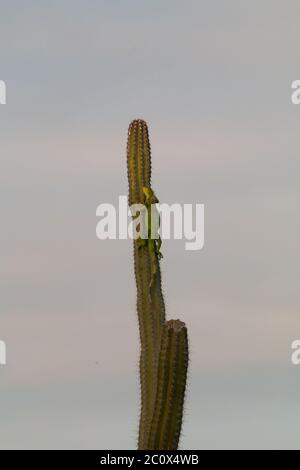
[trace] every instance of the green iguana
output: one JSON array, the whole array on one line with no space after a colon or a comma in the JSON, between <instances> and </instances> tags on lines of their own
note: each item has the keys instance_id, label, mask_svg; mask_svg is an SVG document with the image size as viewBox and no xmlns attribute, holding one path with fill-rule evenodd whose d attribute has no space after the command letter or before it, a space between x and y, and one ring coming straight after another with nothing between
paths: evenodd
<instances>
[{"instance_id":1,"label":"green iguana","mask_svg":"<svg viewBox=\"0 0 300 470\"><path fill-rule=\"evenodd\" d=\"M147 223L148 231L146 239L140 238L138 240L138 248L148 245L151 261L151 280L149 286L149 295L155 279L158 269L158 262L163 256L160 250L162 243L162 241L158 231L160 224L160 219L156 205L159 201L154 192L150 187L143 187L143 192L145 196L145 201L144 203L147 209L148 225ZM154 226L155 231L152 235L152 215L155 215Z\"/></svg>"}]
</instances>

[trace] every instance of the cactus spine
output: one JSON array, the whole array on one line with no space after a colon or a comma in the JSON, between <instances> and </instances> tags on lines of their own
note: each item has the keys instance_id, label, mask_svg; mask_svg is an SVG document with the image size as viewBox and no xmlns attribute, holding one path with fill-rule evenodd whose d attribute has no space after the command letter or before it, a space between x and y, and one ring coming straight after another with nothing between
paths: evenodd
<instances>
[{"instance_id":1,"label":"cactus spine","mask_svg":"<svg viewBox=\"0 0 300 470\"><path fill-rule=\"evenodd\" d=\"M150 247L147 243L141 247L135 239L134 244L134 267L137 291L137 308L141 346L140 365L141 397L141 406L138 449L177 449L180 434L188 358L187 332L183 323L178 320L165 321L165 307L162 293L160 268L158 256L155 257L155 277L151 290L149 288L153 273L153 252L151 257ZM129 126L127 148L127 164L129 188L128 204L145 204L145 195L142 187L151 187L151 154L147 124L142 120L138 119L131 122Z\"/></svg>"}]
</instances>

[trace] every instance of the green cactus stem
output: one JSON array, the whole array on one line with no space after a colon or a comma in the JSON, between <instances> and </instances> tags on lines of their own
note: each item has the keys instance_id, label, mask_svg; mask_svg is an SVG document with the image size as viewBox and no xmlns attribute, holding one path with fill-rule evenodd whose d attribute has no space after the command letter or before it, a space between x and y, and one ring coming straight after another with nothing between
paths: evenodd
<instances>
[{"instance_id":1,"label":"green cactus stem","mask_svg":"<svg viewBox=\"0 0 300 470\"><path fill-rule=\"evenodd\" d=\"M141 347L140 367L141 387L141 406L139 440L139 448L145 447L147 441L154 408L157 379L157 367L160 343L161 328L165 320L165 308L161 288L160 271L158 259L158 273L154 287L151 291L152 302L149 302L149 287L151 280L151 255L147 246L139 247L137 241L134 241L134 261L137 292L137 307ZM129 188L129 205L136 204L143 204L145 198L142 187L151 187L151 154L147 124L141 120L135 120L129 125L127 152L127 161Z\"/></svg>"},{"instance_id":2,"label":"green cactus stem","mask_svg":"<svg viewBox=\"0 0 300 470\"><path fill-rule=\"evenodd\" d=\"M171 320L166 322L163 328L158 369L158 379L155 408L150 433L148 448L156 450L177 450L181 428L186 381L188 362L188 351L187 330L185 324L179 320Z\"/></svg>"},{"instance_id":3,"label":"green cactus stem","mask_svg":"<svg viewBox=\"0 0 300 470\"><path fill-rule=\"evenodd\" d=\"M134 265L137 293L137 308L141 348L140 361L141 407L138 445L139 449L149 449L151 432L153 444L158 445L164 441L165 437L157 438L152 423L154 415L162 411L158 411L157 392L161 393L162 384L158 384L158 372L163 366L160 361L165 360L170 361L169 357L162 357L161 344L161 338L166 336L165 307L161 284L160 257L153 249L153 243L138 243L142 240L134 240ZM145 188L151 188L151 154L147 124L141 118L131 122L128 132L127 153L127 168L129 187L129 205L136 204L146 204L145 195ZM179 437L181 424L179 400L175 399L176 413L171 424L172 436L167 438L167 445L175 445ZM169 395L159 406L170 407L169 399L174 399L174 396ZM163 425L166 430L165 421L158 420L157 426ZM181 376L177 379L185 384L185 377ZM178 372L183 375L184 371L181 366ZM176 360L183 363L183 358L179 359L176 355ZM180 398L183 405L184 392ZM169 354L173 354L173 349L168 349ZM170 419L168 413L165 419ZM167 326L168 332L171 326Z\"/></svg>"}]
</instances>

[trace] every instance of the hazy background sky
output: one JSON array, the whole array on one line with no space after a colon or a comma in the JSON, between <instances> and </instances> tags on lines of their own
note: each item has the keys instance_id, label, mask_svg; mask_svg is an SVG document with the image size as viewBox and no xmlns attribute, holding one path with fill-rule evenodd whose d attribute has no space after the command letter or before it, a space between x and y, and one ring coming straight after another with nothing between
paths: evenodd
<instances>
[{"instance_id":1,"label":"hazy background sky","mask_svg":"<svg viewBox=\"0 0 300 470\"><path fill-rule=\"evenodd\" d=\"M291 365L291 342L300 337L299 260L299 148L300 106L291 105L291 82L300 78L298 45L300 6L297 0L214 1L142 0L104 1L0 1L0 78L7 83L7 106L0 106L1 188L0 338L7 343L7 365L0 368L0 448L135 448L138 429L139 388L138 381L138 357L139 349L131 241L99 241L96 237L96 207L102 202L116 203L120 194L127 194L125 150L128 124L136 116L148 120L153 154L153 186L162 202L205 203L205 248L199 252L184 251L184 241L164 241L162 268L168 318L181 318L188 324L191 352L185 422L181 444L183 449L234 448L300 448L300 367Z\"/></svg>"}]
</instances>

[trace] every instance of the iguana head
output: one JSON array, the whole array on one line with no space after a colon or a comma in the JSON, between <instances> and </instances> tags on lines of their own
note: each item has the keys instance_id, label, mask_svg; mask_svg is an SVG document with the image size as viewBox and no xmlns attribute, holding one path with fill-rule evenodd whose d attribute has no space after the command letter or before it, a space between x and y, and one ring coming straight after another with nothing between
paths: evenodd
<instances>
[{"instance_id":1,"label":"iguana head","mask_svg":"<svg viewBox=\"0 0 300 470\"><path fill-rule=\"evenodd\" d=\"M159 201L154 192L150 187L143 187L143 192L146 198L146 202L151 204L155 204L159 202Z\"/></svg>"}]
</instances>

